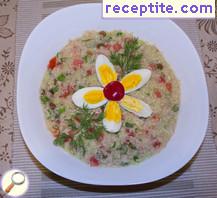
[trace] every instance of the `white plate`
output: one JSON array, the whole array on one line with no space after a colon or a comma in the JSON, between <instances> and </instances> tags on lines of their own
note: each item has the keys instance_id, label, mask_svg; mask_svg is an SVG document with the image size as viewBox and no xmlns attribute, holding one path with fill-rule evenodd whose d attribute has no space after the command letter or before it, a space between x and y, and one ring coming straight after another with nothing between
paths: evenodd
<instances>
[{"instance_id":1,"label":"white plate","mask_svg":"<svg viewBox=\"0 0 217 198\"><path fill-rule=\"evenodd\" d=\"M169 20L163 20L117 19L101 19L101 4L84 4L66 8L56 12L45 19L35 28L29 37L25 45L20 61L18 77L17 98L17 102L19 122L23 137L28 147L36 158L46 167L55 173L69 179L84 183L103 185L126 185L146 183L161 179L173 173L185 165L193 156L199 148L204 138L207 126L208 118L208 98L206 82L200 60L194 47L189 39L182 30ZM53 145L53 140L45 125L44 117L39 98L39 91L41 82L49 59L68 42L70 38L74 38L80 36L85 30L113 30L116 29L127 30L142 39L150 42L156 45L163 53L168 61L172 66L178 78L181 82L181 106L177 125L175 133L169 142L166 148L158 154L147 160L137 165L120 168L93 168L78 160L60 148Z\"/></svg>"}]
</instances>

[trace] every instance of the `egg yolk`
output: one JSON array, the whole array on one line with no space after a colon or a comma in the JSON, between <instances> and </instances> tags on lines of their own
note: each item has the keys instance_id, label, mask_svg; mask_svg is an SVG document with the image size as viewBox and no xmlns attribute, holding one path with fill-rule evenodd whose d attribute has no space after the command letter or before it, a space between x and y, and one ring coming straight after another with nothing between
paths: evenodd
<instances>
[{"instance_id":1,"label":"egg yolk","mask_svg":"<svg viewBox=\"0 0 217 198\"><path fill-rule=\"evenodd\" d=\"M138 74L130 74L126 76L121 80L121 82L123 85L125 89L125 91L127 91L131 89L136 88L142 80L142 76Z\"/></svg>"},{"instance_id":2,"label":"egg yolk","mask_svg":"<svg viewBox=\"0 0 217 198\"><path fill-rule=\"evenodd\" d=\"M111 81L115 81L117 78L117 73L114 71L113 71L111 67L108 67L110 66L106 64L102 64L98 69L100 78L103 85L105 85L111 82Z\"/></svg>"},{"instance_id":3,"label":"egg yolk","mask_svg":"<svg viewBox=\"0 0 217 198\"><path fill-rule=\"evenodd\" d=\"M120 107L118 103L114 101L109 101L106 106L104 114L106 120L111 121L117 122L117 123L121 121L121 112Z\"/></svg>"},{"instance_id":4,"label":"egg yolk","mask_svg":"<svg viewBox=\"0 0 217 198\"><path fill-rule=\"evenodd\" d=\"M139 100L130 96L125 95L123 99L121 100L121 104L128 109L136 112L141 112L143 110L143 106Z\"/></svg>"},{"instance_id":5,"label":"egg yolk","mask_svg":"<svg viewBox=\"0 0 217 198\"><path fill-rule=\"evenodd\" d=\"M91 90L84 94L84 96L83 96L85 100L88 104L96 104L104 100L105 98L103 92L104 91L98 90Z\"/></svg>"}]
</instances>

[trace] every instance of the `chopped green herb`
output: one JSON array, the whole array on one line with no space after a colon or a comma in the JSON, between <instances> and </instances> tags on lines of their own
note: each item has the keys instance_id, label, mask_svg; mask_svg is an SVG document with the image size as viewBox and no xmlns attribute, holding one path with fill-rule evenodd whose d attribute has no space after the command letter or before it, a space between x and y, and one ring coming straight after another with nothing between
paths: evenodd
<instances>
[{"instance_id":1,"label":"chopped green herb","mask_svg":"<svg viewBox=\"0 0 217 198\"><path fill-rule=\"evenodd\" d=\"M50 101L49 97L45 96L46 95L41 95L41 97L40 98L42 103L45 104Z\"/></svg>"},{"instance_id":2,"label":"chopped green herb","mask_svg":"<svg viewBox=\"0 0 217 198\"><path fill-rule=\"evenodd\" d=\"M62 107L58 109L58 113L61 114L65 112L65 107Z\"/></svg>"},{"instance_id":3,"label":"chopped green herb","mask_svg":"<svg viewBox=\"0 0 217 198\"><path fill-rule=\"evenodd\" d=\"M150 93L146 93L147 96L150 96Z\"/></svg>"},{"instance_id":4,"label":"chopped green herb","mask_svg":"<svg viewBox=\"0 0 217 198\"><path fill-rule=\"evenodd\" d=\"M129 122L126 122L125 125L125 127L129 128L133 128L134 126L134 124Z\"/></svg>"},{"instance_id":5,"label":"chopped green herb","mask_svg":"<svg viewBox=\"0 0 217 198\"><path fill-rule=\"evenodd\" d=\"M66 80L64 79L66 78L64 74L59 74L61 75L57 76L57 80L62 82L62 81Z\"/></svg>"},{"instance_id":6,"label":"chopped green herb","mask_svg":"<svg viewBox=\"0 0 217 198\"><path fill-rule=\"evenodd\" d=\"M81 89L85 87L83 85L78 85L80 86L77 88Z\"/></svg>"},{"instance_id":7,"label":"chopped green herb","mask_svg":"<svg viewBox=\"0 0 217 198\"><path fill-rule=\"evenodd\" d=\"M98 127L97 127L89 132L86 132L84 135L85 138L88 139L98 139L100 136L103 128L104 127L100 126Z\"/></svg>"},{"instance_id":8,"label":"chopped green herb","mask_svg":"<svg viewBox=\"0 0 217 198\"><path fill-rule=\"evenodd\" d=\"M68 127L69 127L73 130L77 130L76 124L75 123L72 119L68 119L67 121Z\"/></svg>"},{"instance_id":9,"label":"chopped green herb","mask_svg":"<svg viewBox=\"0 0 217 198\"><path fill-rule=\"evenodd\" d=\"M130 142L128 145L130 149L131 148L133 150L137 149L136 148L136 146Z\"/></svg>"},{"instance_id":10,"label":"chopped green herb","mask_svg":"<svg viewBox=\"0 0 217 198\"><path fill-rule=\"evenodd\" d=\"M85 155L86 151L83 139L81 135L79 135L75 138L77 139L72 140L70 144L72 145L74 149L81 151L83 156Z\"/></svg>"},{"instance_id":11,"label":"chopped green herb","mask_svg":"<svg viewBox=\"0 0 217 198\"><path fill-rule=\"evenodd\" d=\"M53 143L57 146L63 146L65 142L67 139L67 138L71 137L70 136L64 133L61 134L55 139Z\"/></svg>"},{"instance_id":12,"label":"chopped green herb","mask_svg":"<svg viewBox=\"0 0 217 198\"><path fill-rule=\"evenodd\" d=\"M121 166L125 166L129 165L129 162L121 162Z\"/></svg>"},{"instance_id":13,"label":"chopped green herb","mask_svg":"<svg viewBox=\"0 0 217 198\"><path fill-rule=\"evenodd\" d=\"M122 36L123 34L123 32L117 32L116 35L118 36Z\"/></svg>"},{"instance_id":14,"label":"chopped green herb","mask_svg":"<svg viewBox=\"0 0 217 198\"><path fill-rule=\"evenodd\" d=\"M141 68L141 63L143 55L143 54L138 52L140 46L137 38L135 38L125 43L124 48L124 52L122 53L111 53L110 57L111 61L114 65L120 66L122 73L122 75L124 75L134 70Z\"/></svg>"},{"instance_id":15,"label":"chopped green herb","mask_svg":"<svg viewBox=\"0 0 217 198\"><path fill-rule=\"evenodd\" d=\"M112 148L115 148L116 146L116 142L114 142L112 146Z\"/></svg>"},{"instance_id":16,"label":"chopped green herb","mask_svg":"<svg viewBox=\"0 0 217 198\"><path fill-rule=\"evenodd\" d=\"M126 144L122 144L119 148L116 149L119 150L120 150L120 154L124 155L125 154L128 152L128 146Z\"/></svg>"},{"instance_id":17,"label":"chopped green herb","mask_svg":"<svg viewBox=\"0 0 217 198\"><path fill-rule=\"evenodd\" d=\"M58 86L54 86L56 87L51 88L49 91L53 94L54 94L59 90Z\"/></svg>"},{"instance_id":18,"label":"chopped green herb","mask_svg":"<svg viewBox=\"0 0 217 198\"><path fill-rule=\"evenodd\" d=\"M110 42L112 40L112 36L106 35L104 38L104 39L106 42Z\"/></svg>"},{"instance_id":19,"label":"chopped green herb","mask_svg":"<svg viewBox=\"0 0 217 198\"><path fill-rule=\"evenodd\" d=\"M86 63L88 63L89 56L88 55L84 55L86 56L82 57L83 61Z\"/></svg>"},{"instance_id":20,"label":"chopped green herb","mask_svg":"<svg viewBox=\"0 0 217 198\"><path fill-rule=\"evenodd\" d=\"M97 120L98 121L102 121L104 117L104 112L102 112L98 115Z\"/></svg>"},{"instance_id":21,"label":"chopped green herb","mask_svg":"<svg viewBox=\"0 0 217 198\"><path fill-rule=\"evenodd\" d=\"M174 112L178 112L179 111L179 107L176 103L174 106L173 104L172 111Z\"/></svg>"},{"instance_id":22,"label":"chopped green herb","mask_svg":"<svg viewBox=\"0 0 217 198\"><path fill-rule=\"evenodd\" d=\"M138 162L139 158L136 154L133 158L134 161L137 162Z\"/></svg>"},{"instance_id":23,"label":"chopped green herb","mask_svg":"<svg viewBox=\"0 0 217 198\"><path fill-rule=\"evenodd\" d=\"M97 116L85 106L84 107L78 110L79 111L75 113L75 117L78 117L80 121L79 125L76 126L75 122L72 120L67 120L68 124L72 130L77 130L78 132L78 134L76 140L73 140L71 144L74 146L72 147L79 149L79 147L81 147L83 153L85 153L84 143L83 145L84 139L94 140L93 139L97 140L101 135L103 131L103 126L100 124L96 123L96 122L99 117L100 116Z\"/></svg>"}]
</instances>

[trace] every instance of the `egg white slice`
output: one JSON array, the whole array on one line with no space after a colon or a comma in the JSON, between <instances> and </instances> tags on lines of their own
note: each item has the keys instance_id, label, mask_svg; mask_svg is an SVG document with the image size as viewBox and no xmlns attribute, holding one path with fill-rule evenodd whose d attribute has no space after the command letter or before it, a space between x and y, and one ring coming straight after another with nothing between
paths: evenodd
<instances>
[{"instance_id":1,"label":"egg white slice","mask_svg":"<svg viewBox=\"0 0 217 198\"><path fill-rule=\"evenodd\" d=\"M136 115L140 117L144 117L145 118L151 116L152 112L152 110L150 106L144 102L140 100L130 96L126 95L125 95L123 99L120 102L121 107L122 107L128 111L135 114Z\"/></svg>"},{"instance_id":2,"label":"egg white slice","mask_svg":"<svg viewBox=\"0 0 217 198\"><path fill-rule=\"evenodd\" d=\"M140 69L129 73L125 76L123 78L121 81L121 82L125 89L125 93L128 93L136 90L140 88L148 82L151 76L151 71L148 69Z\"/></svg>"},{"instance_id":3,"label":"egg white slice","mask_svg":"<svg viewBox=\"0 0 217 198\"><path fill-rule=\"evenodd\" d=\"M86 87L88 88L84 88L80 89L73 94L72 96L72 100L76 106L80 107L87 106L87 108L92 109L97 108L105 104L106 104L107 100L104 96L103 92L103 88L99 87ZM89 94L89 102L87 99L87 94Z\"/></svg>"},{"instance_id":4,"label":"egg white slice","mask_svg":"<svg viewBox=\"0 0 217 198\"><path fill-rule=\"evenodd\" d=\"M112 81L118 80L117 79L117 74L115 70L113 65L106 56L102 55L98 55L97 59L96 60L96 71L99 82L104 86L105 86Z\"/></svg>"},{"instance_id":5,"label":"egg white slice","mask_svg":"<svg viewBox=\"0 0 217 198\"><path fill-rule=\"evenodd\" d=\"M107 131L111 133L115 133L119 131L121 127L122 123L121 118L121 111L120 107L118 103L113 101L109 101L106 106L104 112L104 114L103 125L106 130Z\"/></svg>"}]
</instances>

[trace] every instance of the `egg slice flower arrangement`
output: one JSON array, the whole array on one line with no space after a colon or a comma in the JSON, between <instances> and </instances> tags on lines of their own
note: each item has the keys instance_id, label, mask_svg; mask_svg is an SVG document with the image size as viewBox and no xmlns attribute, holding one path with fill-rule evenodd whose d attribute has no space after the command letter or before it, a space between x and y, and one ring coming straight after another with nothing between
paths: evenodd
<instances>
[{"instance_id":1,"label":"egg slice flower arrangement","mask_svg":"<svg viewBox=\"0 0 217 198\"><path fill-rule=\"evenodd\" d=\"M115 133L119 131L122 125L122 120L121 107L129 112L133 113L137 116L146 118L152 114L152 110L150 106L144 102L127 94L134 91L139 89L146 84L149 80L151 76L151 71L147 69L141 69L135 70L129 73L125 76L118 82L118 76L115 70L113 65L106 56L102 55L98 55L96 62L96 73L99 81L102 85L102 87L89 87L80 89L72 95L72 100L77 107L83 108L85 105L88 109L92 109L100 107L106 104L104 111L103 125L106 130L111 133Z\"/></svg>"}]
</instances>

